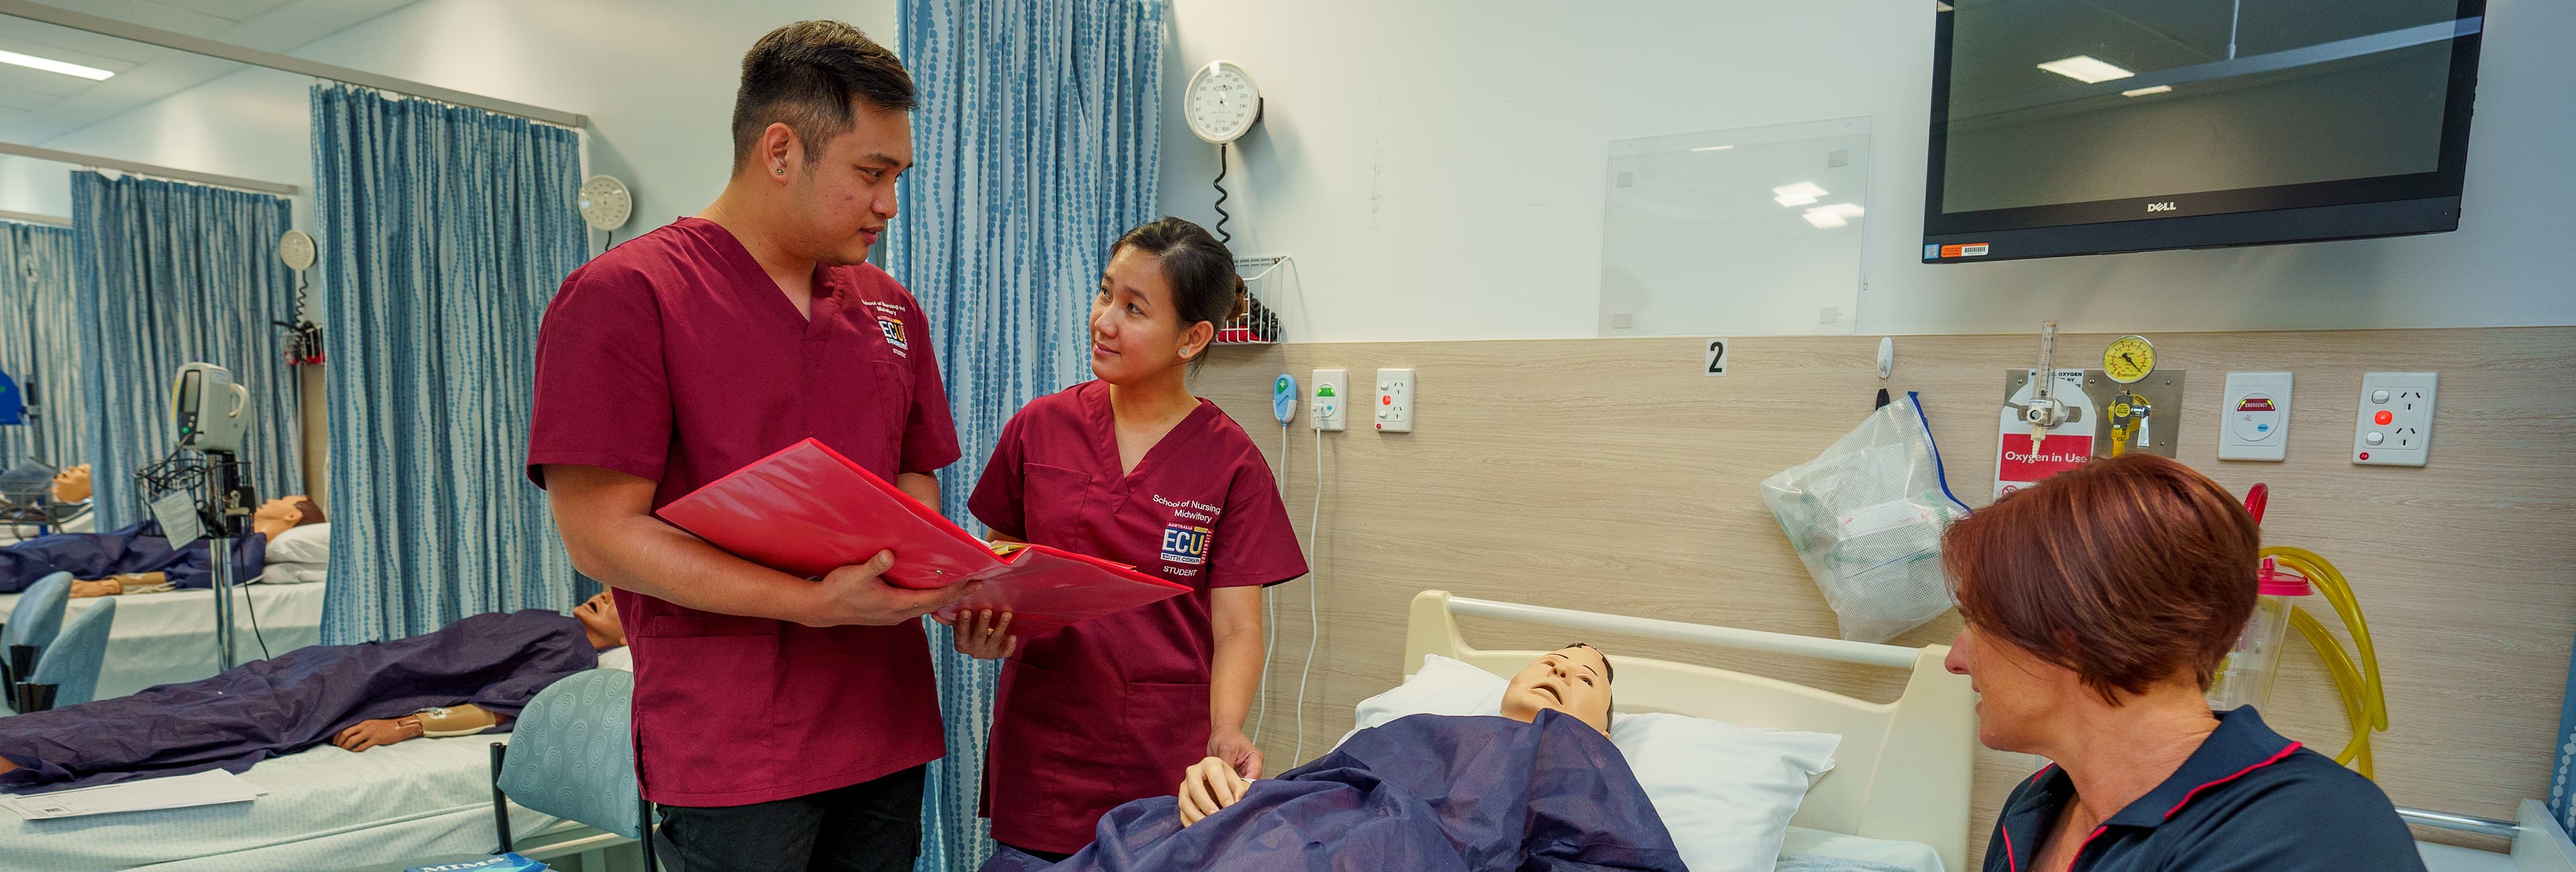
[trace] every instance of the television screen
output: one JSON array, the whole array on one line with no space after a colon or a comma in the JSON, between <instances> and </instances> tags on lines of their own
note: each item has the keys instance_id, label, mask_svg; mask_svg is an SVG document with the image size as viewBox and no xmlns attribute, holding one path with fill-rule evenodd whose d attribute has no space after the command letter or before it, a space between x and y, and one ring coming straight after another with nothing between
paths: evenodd
<instances>
[{"instance_id":1,"label":"television screen","mask_svg":"<svg viewBox=\"0 0 2576 872\"><path fill-rule=\"evenodd\" d=\"M1923 260L1938 263L2410 234L2456 230L2484 0L1949 0L1938 11Z\"/></svg>"}]
</instances>

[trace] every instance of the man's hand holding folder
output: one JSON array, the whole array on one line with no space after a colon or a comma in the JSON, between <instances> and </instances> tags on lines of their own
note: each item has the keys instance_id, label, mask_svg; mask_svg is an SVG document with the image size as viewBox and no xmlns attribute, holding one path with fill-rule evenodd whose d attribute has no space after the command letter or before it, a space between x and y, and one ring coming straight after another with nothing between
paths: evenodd
<instances>
[{"instance_id":1,"label":"man's hand holding folder","mask_svg":"<svg viewBox=\"0 0 2576 872\"><path fill-rule=\"evenodd\" d=\"M892 625L947 608L980 590L982 581L968 581L940 587L916 590L888 584L882 576L895 562L892 551L880 551L866 562L842 566L825 574L813 589L817 604L810 616L796 622L815 627L857 624L876 626Z\"/></svg>"}]
</instances>

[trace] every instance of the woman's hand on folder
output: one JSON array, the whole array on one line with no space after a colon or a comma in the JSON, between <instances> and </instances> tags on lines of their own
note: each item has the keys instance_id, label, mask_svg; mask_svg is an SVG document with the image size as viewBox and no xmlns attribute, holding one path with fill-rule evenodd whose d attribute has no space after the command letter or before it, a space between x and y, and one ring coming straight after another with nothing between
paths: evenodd
<instances>
[{"instance_id":1,"label":"woman's hand on folder","mask_svg":"<svg viewBox=\"0 0 2576 872\"><path fill-rule=\"evenodd\" d=\"M955 651L979 659L1004 659L1016 652L1018 638L1007 631L1013 616L1008 610L998 614L988 609L978 612L962 612L953 619L934 616L935 620L952 627Z\"/></svg>"},{"instance_id":2,"label":"woman's hand on folder","mask_svg":"<svg viewBox=\"0 0 2576 872\"><path fill-rule=\"evenodd\" d=\"M849 625L891 626L913 620L972 594L983 583L979 581L919 590L890 586L880 577L895 560L891 552L882 551L865 563L840 567L827 574L812 587L815 605L798 622L815 627Z\"/></svg>"}]
</instances>

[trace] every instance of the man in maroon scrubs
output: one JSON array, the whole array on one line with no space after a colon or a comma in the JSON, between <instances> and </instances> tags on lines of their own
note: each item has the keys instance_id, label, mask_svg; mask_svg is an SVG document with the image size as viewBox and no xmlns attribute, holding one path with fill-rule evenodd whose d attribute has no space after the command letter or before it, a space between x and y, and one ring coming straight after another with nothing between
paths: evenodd
<instances>
[{"instance_id":1,"label":"man in maroon scrubs","mask_svg":"<svg viewBox=\"0 0 2576 872\"><path fill-rule=\"evenodd\" d=\"M654 518L657 507L810 435L936 507L938 471L960 455L924 316L909 291L863 259L896 210L896 177L910 165L911 79L893 54L845 23L803 22L772 31L747 53L733 118L734 164L727 188L707 210L622 244L568 276L545 317L539 343L529 473L547 492L574 565L614 590L636 664L633 718L644 795L664 807L661 855L673 870L909 870L918 848L923 766L944 752L930 656L917 617L968 593L969 584L930 592L895 589L878 580L892 554L809 581L740 560Z\"/></svg>"}]
</instances>

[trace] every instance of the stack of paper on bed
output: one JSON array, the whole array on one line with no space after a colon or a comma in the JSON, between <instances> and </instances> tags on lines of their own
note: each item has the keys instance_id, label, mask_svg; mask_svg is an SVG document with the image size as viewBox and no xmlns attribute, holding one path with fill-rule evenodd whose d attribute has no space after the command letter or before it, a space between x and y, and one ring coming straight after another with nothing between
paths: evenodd
<instances>
[{"instance_id":1,"label":"stack of paper on bed","mask_svg":"<svg viewBox=\"0 0 2576 872\"><path fill-rule=\"evenodd\" d=\"M1120 564L1040 545L990 546L890 484L814 439L809 438L688 494L658 510L662 518L747 560L802 577L817 578L839 567L864 563L881 551L892 551L895 562L882 578L900 588L929 589L972 580L985 582L979 592L940 614L987 609L1013 612L1013 631L1032 636L1095 617L1157 602L1190 591L1189 587L1149 576Z\"/></svg>"},{"instance_id":2,"label":"stack of paper on bed","mask_svg":"<svg viewBox=\"0 0 2576 872\"><path fill-rule=\"evenodd\" d=\"M266 793L256 785L227 771L213 770L184 775L29 795L0 794L0 805L28 820L75 817L111 813L146 811L249 802Z\"/></svg>"}]
</instances>

